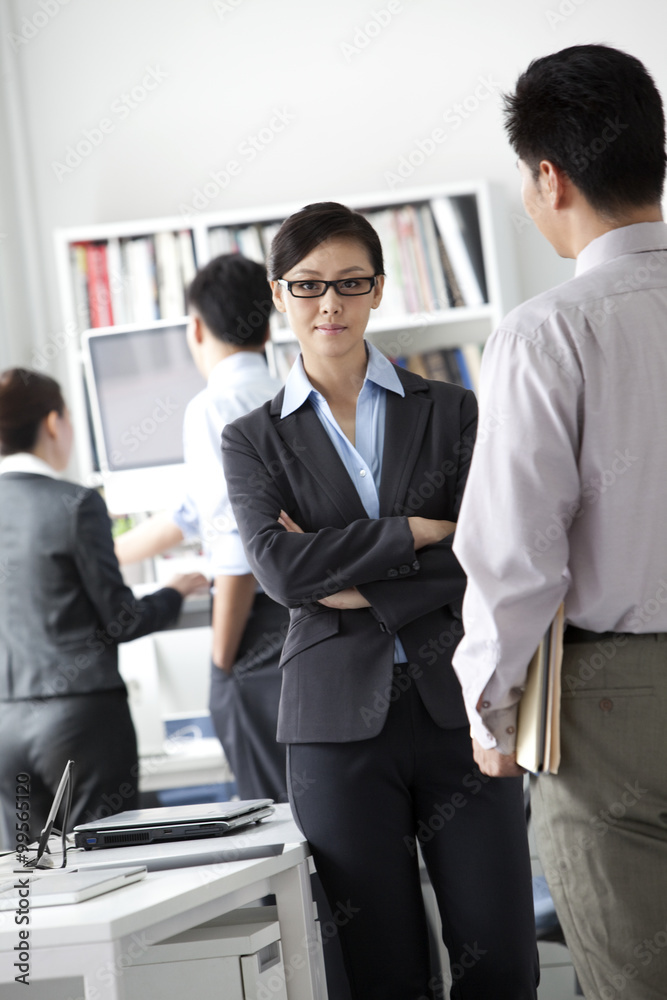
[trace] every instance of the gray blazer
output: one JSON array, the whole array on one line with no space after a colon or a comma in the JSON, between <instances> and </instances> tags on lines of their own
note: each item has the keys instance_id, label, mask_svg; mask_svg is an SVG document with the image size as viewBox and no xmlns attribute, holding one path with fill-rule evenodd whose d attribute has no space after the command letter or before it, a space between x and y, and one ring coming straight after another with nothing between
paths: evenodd
<instances>
[{"instance_id":1,"label":"gray blazer","mask_svg":"<svg viewBox=\"0 0 667 1000\"><path fill-rule=\"evenodd\" d=\"M96 492L62 480L29 473L12 472L0 475L0 700L5 701L125 689L118 670L117 644L165 627L177 619L183 599L173 588L164 588L138 601L124 583L115 556L109 518L104 502Z\"/></svg>"},{"instance_id":2,"label":"gray blazer","mask_svg":"<svg viewBox=\"0 0 667 1000\"><path fill-rule=\"evenodd\" d=\"M459 684L451 665L452 653L462 634L460 608L466 577L452 551L451 538L415 552L407 515L456 520L469 465L476 427L477 406L473 393L452 384L429 381L397 367L406 396L388 392L379 519L369 519L347 471L309 402L282 420L282 391L273 401L227 425L223 432L223 460L229 494L251 567L267 594L291 610L291 621L282 656L283 679L277 739L284 742L342 742L369 739L381 730L392 695L394 636L397 632L410 660L409 683L414 683L436 724L450 728L468 725ZM372 608L339 612L319 604L317 598L356 585ZM304 529L305 534L288 533L276 521L281 507Z\"/></svg>"}]
</instances>

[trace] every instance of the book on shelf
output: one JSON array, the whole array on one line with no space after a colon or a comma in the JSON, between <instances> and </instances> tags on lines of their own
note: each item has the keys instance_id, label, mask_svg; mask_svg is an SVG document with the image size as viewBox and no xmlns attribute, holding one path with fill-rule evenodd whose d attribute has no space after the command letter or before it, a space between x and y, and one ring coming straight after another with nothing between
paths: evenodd
<instances>
[{"instance_id":1,"label":"book on shelf","mask_svg":"<svg viewBox=\"0 0 667 1000\"><path fill-rule=\"evenodd\" d=\"M129 313L132 322L140 323L152 321L159 318L159 308L157 296L157 288L154 241L150 236L131 238L123 243L127 276Z\"/></svg>"},{"instance_id":2,"label":"book on shelf","mask_svg":"<svg viewBox=\"0 0 667 1000\"><path fill-rule=\"evenodd\" d=\"M437 349L407 356L405 360L405 367L425 378L454 383L478 392L481 349L478 344L469 344L462 347Z\"/></svg>"},{"instance_id":3,"label":"book on shelf","mask_svg":"<svg viewBox=\"0 0 667 1000\"><path fill-rule=\"evenodd\" d=\"M463 219L460 208L454 199L449 197L432 198L431 206L450 266L457 284L463 304L467 306L476 306L484 304L486 300L486 293L473 262L471 230L469 226L467 243L461 228Z\"/></svg>"},{"instance_id":4,"label":"book on shelf","mask_svg":"<svg viewBox=\"0 0 667 1000\"><path fill-rule=\"evenodd\" d=\"M449 308L453 302L447 289L446 273L438 245L436 228L432 212L428 205L423 205L419 207L418 222L421 236L425 249L425 256L430 278L433 296L433 310L443 310Z\"/></svg>"},{"instance_id":5,"label":"book on shelf","mask_svg":"<svg viewBox=\"0 0 667 1000\"><path fill-rule=\"evenodd\" d=\"M264 263L267 251L262 235L261 227L257 225L248 225L246 226L217 226L209 229L209 246L212 258L220 255L238 253L255 262Z\"/></svg>"},{"instance_id":6,"label":"book on shelf","mask_svg":"<svg viewBox=\"0 0 667 1000\"><path fill-rule=\"evenodd\" d=\"M80 329L146 322L156 319L179 319L186 314L185 290L196 273L194 251L191 231L184 230L179 232L161 231L153 235L124 238L112 237L105 241L74 242L70 245L69 252L75 308Z\"/></svg>"},{"instance_id":7,"label":"book on shelf","mask_svg":"<svg viewBox=\"0 0 667 1000\"><path fill-rule=\"evenodd\" d=\"M72 289L77 326L81 329L86 329L91 327L90 314L90 308L88 292L88 273L86 243L74 243L69 246L70 271L72 278Z\"/></svg>"},{"instance_id":8,"label":"book on shelf","mask_svg":"<svg viewBox=\"0 0 667 1000\"><path fill-rule=\"evenodd\" d=\"M300 352L300 344L296 341L286 341L272 344L274 366L277 377L284 382Z\"/></svg>"},{"instance_id":9,"label":"book on shelf","mask_svg":"<svg viewBox=\"0 0 667 1000\"><path fill-rule=\"evenodd\" d=\"M88 283L88 295L91 326L108 326L113 324L113 318L111 302L111 294L106 259L106 248L104 244L90 242L86 246L87 271Z\"/></svg>"},{"instance_id":10,"label":"book on shelf","mask_svg":"<svg viewBox=\"0 0 667 1000\"><path fill-rule=\"evenodd\" d=\"M384 300L377 313L384 318L403 314L430 313L456 307L481 305L486 302L487 296L476 202L474 197L461 196L456 198L435 198L428 202L393 206L363 213L377 230L383 247L386 276Z\"/></svg>"},{"instance_id":11,"label":"book on shelf","mask_svg":"<svg viewBox=\"0 0 667 1000\"><path fill-rule=\"evenodd\" d=\"M185 305L177 234L172 232L158 232L155 236L155 249L156 279L158 295L159 314L161 319L176 319L185 315Z\"/></svg>"},{"instance_id":12,"label":"book on shelf","mask_svg":"<svg viewBox=\"0 0 667 1000\"><path fill-rule=\"evenodd\" d=\"M525 688L518 707L516 763L533 773L557 774L560 762L560 725L561 669L563 652L564 608L561 604L552 623L547 630L529 664Z\"/></svg>"}]
</instances>

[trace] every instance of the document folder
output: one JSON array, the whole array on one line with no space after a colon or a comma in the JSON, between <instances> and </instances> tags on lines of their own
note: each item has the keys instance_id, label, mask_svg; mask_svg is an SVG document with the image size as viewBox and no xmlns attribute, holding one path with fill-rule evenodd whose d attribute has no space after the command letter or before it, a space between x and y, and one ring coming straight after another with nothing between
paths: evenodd
<instances>
[{"instance_id":1,"label":"document folder","mask_svg":"<svg viewBox=\"0 0 667 1000\"><path fill-rule=\"evenodd\" d=\"M532 773L557 774L560 761L560 710L564 620L564 605L561 604L552 623L540 643L529 664L526 685L519 707L517 726L517 763Z\"/></svg>"}]
</instances>

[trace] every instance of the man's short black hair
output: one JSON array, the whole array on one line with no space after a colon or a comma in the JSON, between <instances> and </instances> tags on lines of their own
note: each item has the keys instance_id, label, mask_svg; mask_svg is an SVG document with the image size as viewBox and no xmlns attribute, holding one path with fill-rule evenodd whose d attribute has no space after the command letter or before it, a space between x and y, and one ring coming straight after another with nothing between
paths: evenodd
<instances>
[{"instance_id":1,"label":"man's short black hair","mask_svg":"<svg viewBox=\"0 0 667 1000\"><path fill-rule=\"evenodd\" d=\"M239 347L255 347L263 345L272 304L272 295L264 266L237 254L226 254L214 258L198 272L188 288L187 297L188 307L196 311L212 334L221 341Z\"/></svg>"},{"instance_id":2,"label":"man's short black hair","mask_svg":"<svg viewBox=\"0 0 667 1000\"><path fill-rule=\"evenodd\" d=\"M513 94L505 95L505 125L512 147L537 178L540 160L549 160L564 171L596 211L613 216L626 208L653 205L661 201L665 171L665 126L662 100L652 78L642 63L632 55L604 45L580 45L534 60L519 78Z\"/></svg>"}]
</instances>

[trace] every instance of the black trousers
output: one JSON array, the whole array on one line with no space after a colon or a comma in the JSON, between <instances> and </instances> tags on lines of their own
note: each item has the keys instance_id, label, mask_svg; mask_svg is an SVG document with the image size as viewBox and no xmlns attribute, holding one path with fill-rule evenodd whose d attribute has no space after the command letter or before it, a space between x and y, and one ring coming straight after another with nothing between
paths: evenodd
<instances>
[{"instance_id":1,"label":"black trousers","mask_svg":"<svg viewBox=\"0 0 667 1000\"><path fill-rule=\"evenodd\" d=\"M468 729L444 730L433 724L413 683L401 693L397 687L383 731L371 740L349 743L292 744L288 750L288 784L294 816L310 844L339 934L353 1000L424 1000L443 996L442 984L434 981L429 970L428 937L418 869L417 840L438 900L453 979L452 998L459 1000L527 1000L535 998L539 974L532 899L532 887L521 779L488 779L475 768Z\"/></svg>"},{"instance_id":2,"label":"black trousers","mask_svg":"<svg viewBox=\"0 0 667 1000\"><path fill-rule=\"evenodd\" d=\"M241 642L237 659L230 675L212 664L209 708L214 728L236 778L237 790L241 799L270 797L277 801L287 801L286 778L286 747L276 741L277 723L281 684L279 661L289 622L289 611L264 594L257 594Z\"/></svg>"},{"instance_id":3,"label":"black trousers","mask_svg":"<svg viewBox=\"0 0 667 1000\"><path fill-rule=\"evenodd\" d=\"M74 759L73 794L69 827L138 806L138 763L136 739L125 690L0 703L0 815L3 844L9 850L15 846L15 797L16 775L26 772L30 777L30 836L35 840L43 828L67 759Z\"/></svg>"}]
</instances>

